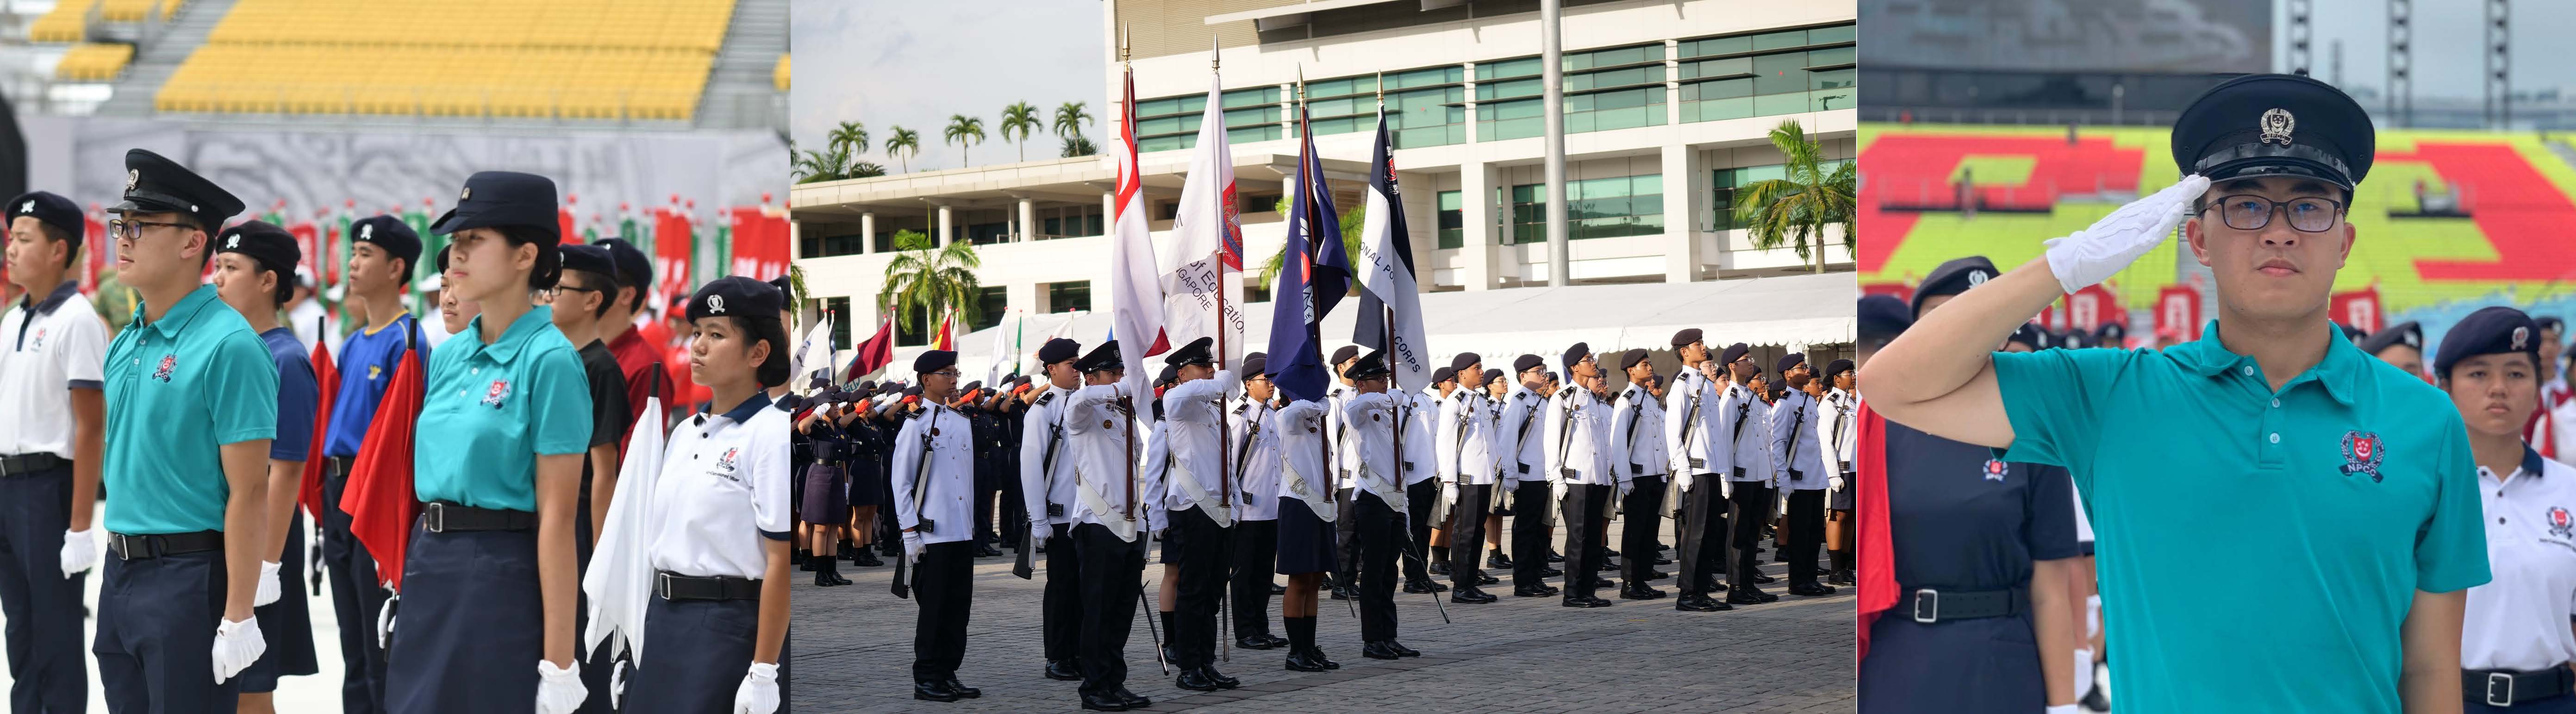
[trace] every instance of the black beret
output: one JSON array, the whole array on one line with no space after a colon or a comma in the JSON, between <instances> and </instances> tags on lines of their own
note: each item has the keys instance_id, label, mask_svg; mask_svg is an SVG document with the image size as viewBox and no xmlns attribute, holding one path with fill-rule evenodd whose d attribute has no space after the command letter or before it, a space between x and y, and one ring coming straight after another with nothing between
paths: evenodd
<instances>
[{"instance_id":1,"label":"black beret","mask_svg":"<svg viewBox=\"0 0 2576 714\"><path fill-rule=\"evenodd\" d=\"M1383 351L1373 351L1359 358L1346 372L1346 376L1355 381L1363 379L1386 376L1390 373Z\"/></svg>"},{"instance_id":2,"label":"black beret","mask_svg":"<svg viewBox=\"0 0 2576 714\"><path fill-rule=\"evenodd\" d=\"M1648 350L1641 348L1633 348L1623 353L1619 361L1619 365L1622 370L1633 368L1637 364L1646 360L1651 355Z\"/></svg>"},{"instance_id":3,"label":"black beret","mask_svg":"<svg viewBox=\"0 0 2576 714\"><path fill-rule=\"evenodd\" d=\"M2394 346L2402 345L2414 348L2421 352L2424 348L2424 340L2422 327L2418 322L2409 321L2390 326L2370 335L2359 342L2357 346L2366 353L2376 356L2381 352ZM2446 335L2446 347L2449 342Z\"/></svg>"},{"instance_id":4,"label":"black beret","mask_svg":"<svg viewBox=\"0 0 2576 714\"><path fill-rule=\"evenodd\" d=\"M1246 377L1270 374L1267 370L1266 353L1254 352L1244 358L1240 372Z\"/></svg>"},{"instance_id":5,"label":"black beret","mask_svg":"<svg viewBox=\"0 0 2576 714\"><path fill-rule=\"evenodd\" d=\"M1671 346L1679 347L1702 341L1702 331L1698 328L1688 328L1678 331L1671 339Z\"/></svg>"},{"instance_id":6,"label":"black beret","mask_svg":"<svg viewBox=\"0 0 2576 714\"><path fill-rule=\"evenodd\" d=\"M353 221L350 228L352 242L372 243L392 257L404 259L406 270L405 278L409 277L410 268L416 267L423 245L418 235L409 224L395 216L381 214Z\"/></svg>"},{"instance_id":7,"label":"black beret","mask_svg":"<svg viewBox=\"0 0 2576 714\"><path fill-rule=\"evenodd\" d=\"M689 322L712 316L729 316L749 319L764 318L775 321L783 303L781 294L763 282L740 276L725 276L709 282L697 290L689 299L686 315Z\"/></svg>"},{"instance_id":8,"label":"black beret","mask_svg":"<svg viewBox=\"0 0 2576 714\"><path fill-rule=\"evenodd\" d=\"M1746 356L1751 350L1746 343L1736 343L1727 347L1721 354L1720 365L1731 365Z\"/></svg>"},{"instance_id":9,"label":"black beret","mask_svg":"<svg viewBox=\"0 0 2576 714\"><path fill-rule=\"evenodd\" d=\"M653 266L651 258L631 243L621 238L605 238L594 244L608 250L621 286L637 288L639 294L650 292L652 282Z\"/></svg>"},{"instance_id":10,"label":"black beret","mask_svg":"<svg viewBox=\"0 0 2576 714\"><path fill-rule=\"evenodd\" d=\"M1969 256L1944 262L1934 269L1916 288L1909 307L1909 317L1919 319L1923 303L1927 298L1961 293L2001 274L1985 256Z\"/></svg>"},{"instance_id":11,"label":"black beret","mask_svg":"<svg viewBox=\"0 0 2576 714\"><path fill-rule=\"evenodd\" d=\"M1523 354L1514 360L1514 372L1524 372L1544 366L1544 360L1533 354Z\"/></svg>"},{"instance_id":12,"label":"black beret","mask_svg":"<svg viewBox=\"0 0 2576 714\"><path fill-rule=\"evenodd\" d=\"M1561 365L1569 370L1574 365L1580 362L1591 354L1588 343L1578 341L1564 352L1561 358Z\"/></svg>"},{"instance_id":13,"label":"black beret","mask_svg":"<svg viewBox=\"0 0 2576 714\"><path fill-rule=\"evenodd\" d=\"M960 389L961 392L971 392L981 388L983 385L981 381L977 380L968 383Z\"/></svg>"},{"instance_id":14,"label":"black beret","mask_svg":"<svg viewBox=\"0 0 2576 714\"><path fill-rule=\"evenodd\" d=\"M2126 325L2118 321L2105 322L2097 327L2093 334L2097 346L2102 346L2116 348L2123 348L2126 344Z\"/></svg>"},{"instance_id":15,"label":"black beret","mask_svg":"<svg viewBox=\"0 0 2576 714\"><path fill-rule=\"evenodd\" d=\"M125 165L128 170L122 201L105 210L119 214L150 213L180 213L189 215L209 231L218 230L229 217L239 214L245 205L233 195L177 163L150 151L138 148L129 150L125 158Z\"/></svg>"},{"instance_id":16,"label":"black beret","mask_svg":"<svg viewBox=\"0 0 2576 714\"><path fill-rule=\"evenodd\" d=\"M617 272L607 249L596 245L568 244L560 246L562 266L565 271L582 271L597 274L613 281L608 288L611 300L615 297L613 292L617 287Z\"/></svg>"},{"instance_id":17,"label":"black beret","mask_svg":"<svg viewBox=\"0 0 2576 714\"><path fill-rule=\"evenodd\" d=\"M532 174L506 171L480 171L469 176L465 182L456 205L433 222L430 229L434 234L445 235L472 228L517 227L535 230L546 239L540 244L553 244L561 239L556 185L551 179Z\"/></svg>"},{"instance_id":18,"label":"black beret","mask_svg":"<svg viewBox=\"0 0 2576 714\"><path fill-rule=\"evenodd\" d=\"M1661 375L1649 375L1646 380L1646 385L1650 388L1660 388L1663 383L1663 379Z\"/></svg>"},{"instance_id":19,"label":"black beret","mask_svg":"<svg viewBox=\"0 0 2576 714\"><path fill-rule=\"evenodd\" d=\"M770 286L779 291L783 295L792 293L792 282L788 276L783 274L766 281Z\"/></svg>"},{"instance_id":20,"label":"black beret","mask_svg":"<svg viewBox=\"0 0 2576 714\"><path fill-rule=\"evenodd\" d=\"M1776 360L1775 365L1772 371L1784 373L1798 365L1803 364L1805 359L1802 353L1789 353Z\"/></svg>"},{"instance_id":21,"label":"black beret","mask_svg":"<svg viewBox=\"0 0 2576 714\"><path fill-rule=\"evenodd\" d=\"M1064 338L1052 338L1042 345L1037 352L1037 356L1041 364L1051 364L1075 358L1079 355L1080 349L1077 341Z\"/></svg>"},{"instance_id":22,"label":"black beret","mask_svg":"<svg viewBox=\"0 0 2576 714\"><path fill-rule=\"evenodd\" d=\"M217 252L237 253L255 258L267 269L279 272L279 283L284 286L291 286L295 280L294 271L301 258L301 249L295 237L284 229L262 221L248 221L221 231L216 240Z\"/></svg>"},{"instance_id":23,"label":"black beret","mask_svg":"<svg viewBox=\"0 0 2576 714\"><path fill-rule=\"evenodd\" d=\"M2539 350L2540 339L2538 323L2521 310L2505 306L2490 306L2478 310L2465 317L2447 332L2437 351L2433 369L2437 376L2448 377L2453 366L2467 357L2490 354L2522 353L2529 355L2535 368L2540 365Z\"/></svg>"},{"instance_id":24,"label":"black beret","mask_svg":"<svg viewBox=\"0 0 2576 714\"><path fill-rule=\"evenodd\" d=\"M2053 333L2052 341L2056 347L2067 349L2081 349L2093 346L2093 341L2084 333L2072 330Z\"/></svg>"},{"instance_id":25,"label":"black beret","mask_svg":"<svg viewBox=\"0 0 2576 714\"><path fill-rule=\"evenodd\" d=\"M1476 353L1470 352L1463 352L1453 357L1450 366L1452 370L1463 370L1482 363L1482 357Z\"/></svg>"},{"instance_id":26,"label":"black beret","mask_svg":"<svg viewBox=\"0 0 2576 714\"><path fill-rule=\"evenodd\" d=\"M13 224L17 217L33 217L43 224L53 226L67 236L67 240L72 248L78 248L85 236L85 223L80 208L68 198L47 191L32 191L18 196L11 201L8 207L8 217Z\"/></svg>"},{"instance_id":27,"label":"black beret","mask_svg":"<svg viewBox=\"0 0 2576 714\"><path fill-rule=\"evenodd\" d=\"M1503 376L1503 372L1499 369L1488 369L1484 371L1484 380L1489 383L1499 379Z\"/></svg>"},{"instance_id":28,"label":"black beret","mask_svg":"<svg viewBox=\"0 0 2576 714\"><path fill-rule=\"evenodd\" d=\"M1344 345L1335 351L1331 357L1330 364L1335 365L1339 365L1348 360L1352 359L1358 355L1358 347L1355 345Z\"/></svg>"},{"instance_id":29,"label":"black beret","mask_svg":"<svg viewBox=\"0 0 2576 714\"><path fill-rule=\"evenodd\" d=\"M1875 294L1860 297L1856 306L1857 338L1861 343L1891 341L1901 334L1912 322L1910 309L1905 303L1890 295Z\"/></svg>"},{"instance_id":30,"label":"black beret","mask_svg":"<svg viewBox=\"0 0 2576 714\"><path fill-rule=\"evenodd\" d=\"M1213 343L1213 337L1201 337L1170 352L1165 358L1165 363L1174 367L1186 365L1213 365L1213 356L1211 350Z\"/></svg>"},{"instance_id":31,"label":"black beret","mask_svg":"<svg viewBox=\"0 0 2576 714\"><path fill-rule=\"evenodd\" d=\"M924 389L920 386L917 385L905 388L902 392L903 395L909 397L919 396Z\"/></svg>"},{"instance_id":32,"label":"black beret","mask_svg":"<svg viewBox=\"0 0 2576 714\"><path fill-rule=\"evenodd\" d=\"M1119 349L1117 340L1109 340L1098 345L1076 363L1076 369L1084 373L1124 368Z\"/></svg>"},{"instance_id":33,"label":"black beret","mask_svg":"<svg viewBox=\"0 0 2576 714\"><path fill-rule=\"evenodd\" d=\"M1848 359L1838 359L1829 363L1823 373L1826 376L1830 377L1856 369L1855 363Z\"/></svg>"},{"instance_id":34,"label":"black beret","mask_svg":"<svg viewBox=\"0 0 2576 714\"><path fill-rule=\"evenodd\" d=\"M2535 316L2534 320L2541 330L2558 331L2563 333L2564 329L2564 323L2560 318L2553 316Z\"/></svg>"},{"instance_id":35,"label":"black beret","mask_svg":"<svg viewBox=\"0 0 2576 714\"><path fill-rule=\"evenodd\" d=\"M2214 183L2266 176L2292 176L2313 178L2350 190L2366 176L2375 154L2375 132L2369 115L2349 95L2327 83L2306 76L2286 74L2249 74L2218 83L2194 99L2175 120L2170 136L2170 152L2181 175L2199 174Z\"/></svg>"},{"instance_id":36,"label":"black beret","mask_svg":"<svg viewBox=\"0 0 2576 714\"><path fill-rule=\"evenodd\" d=\"M1152 386L1158 387L1174 383L1177 379L1178 364L1167 362L1158 374Z\"/></svg>"},{"instance_id":37,"label":"black beret","mask_svg":"<svg viewBox=\"0 0 2576 714\"><path fill-rule=\"evenodd\" d=\"M2008 338L2007 343L2020 343L2028 346L2035 351L2048 348L2050 341L2045 331L2034 323L2022 323Z\"/></svg>"},{"instance_id":38,"label":"black beret","mask_svg":"<svg viewBox=\"0 0 2576 714\"><path fill-rule=\"evenodd\" d=\"M957 355L956 351L946 350L928 350L918 355L914 363L913 371L924 374L939 371L955 364ZM917 393L913 391L907 391L907 395Z\"/></svg>"},{"instance_id":39,"label":"black beret","mask_svg":"<svg viewBox=\"0 0 2576 714\"><path fill-rule=\"evenodd\" d=\"M1456 379L1457 370L1449 367L1441 367L1433 371L1431 377L1431 382L1434 384L1451 381Z\"/></svg>"},{"instance_id":40,"label":"black beret","mask_svg":"<svg viewBox=\"0 0 2576 714\"><path fill-rule=\"evenodd\" d=\"M2368 336L2368 333L2356 327L2336 321L2335 325L2347 341L2353 342L2357 345Z\"/></svg>"},{"instance_id":41,"label":"black beret","mask_svg":"<svg viewBox=\"0 0 2576 714\"><path fill-rule=\"evenodd\" d=\"M809 385L809 389L822 389L831 386L829 377L818 375L810 380Z\"/></svg>"},{"instance_id":42,"label":"black beret","mask_svg":"<svg viewBox=\"0 0 2576 714\"><path fill-rule=\"evenodd\" d=\"M436 273L444 273L448 271L450 263L450 258L452 251L452 245L443 246L435 256L434 261L434 269Z\"/></svg>"}]
</instances>

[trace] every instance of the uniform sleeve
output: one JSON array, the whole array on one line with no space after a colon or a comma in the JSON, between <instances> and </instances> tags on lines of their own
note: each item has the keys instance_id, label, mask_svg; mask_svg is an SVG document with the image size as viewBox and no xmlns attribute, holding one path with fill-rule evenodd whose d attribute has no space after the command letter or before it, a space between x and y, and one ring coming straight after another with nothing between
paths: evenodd
<instances>
[{"instance_id":1,"label":"uniform sleeve","mask_svg":"<svg viewBox=\"0 0 2576 714\"><path fill-rule=\"evenodd\" d=\"M792 533L790 514L792 463L789 452L791 442L786 418L766 423L756 436L756 446L751 455L751 487L755 525L765 540L788 541ZM619 379L622 399L622 373Z\"/></svg>"},{"instance_id":2,"label":"uniform sleeve","mask_svg":"<svg viewBox=\"0 0 2576 714\"><path fill-rule=\"evenodd\" d=\"M1663 401L1665 417L1659 437L1663 440L1669 473L1677 475L1688 471L1688 458L1695 455L1688 452L1688 422L1701 416L1690 413L1689 404L1690 396L1687 392L1696 393L1696 381L1676 376Z\"/></svg>"},{"instance_id":3,"label":"uniform sleeve","mask_svg":"<svg viewBox=\"0 0 2576 714\"><path fill-rule=\"evenodd\" d=\"M1631 438L1634 430L1640 428L1641 406L1623 390L1622 397L1614 408L1610 428L1610 460L1617 479L1623 481L1630 479L1636 470L1640 457L1646 454L1636 447Z\"/></svg>"},{"instance_id":4,"label":"uniform sleeve","mask_svg":"<svg viewBox=\"0 0 2576 714\"><path fill-rule=\"evenodd\" d=\"M612 365L605 369L586 370L593 418L589 446L620 443L633 419L627 398L627 386L623 373Z\"/></svg>"},{"instance_id":5,"label":"uniform sleeve","mask_svg":"<svg viewBox=\"0 0 2576 714\"><path fill-rule=\"evenodd\" d=\"M586 372L577 356L569 350L549 350L536 355L528 369L526 391L535 453L539 455L567 455L584 453L591 443L594 420L591 401L591 388Z\"/></svg>"},{"instance_id":6,"label":"uniform sleeve","mask_svg":"<svg viewBox=\"0 0 2576 714\"><path fill-rule=\"evenodd\" d=\"M894 441L890 478L890 490L899 528L910 529L917 527L919 516L912 495L915 488L915 472L922 457L921 448L922 435L917 427L921 418L913 418L905 421Z\"/></svg>"},{"instance_id":7,"label":"uniform sleeve","mask_svg":"<svg viewBox=\"0 0 2576 714\"><path fill-rule=\"evenodd\" d=\"M2031 484L2027 491L2022 534L2033 560L2054 560L2081 556L2076 532L2075 511L2071 506L2073 485L2069 471L2062 467L2021 464L2031 474Z\"/></svg>"},{"instance_id":8,"label":"uniform sleeve","mask_svg":"<svg viewBox=\"0 0 2576 714\"><path fill-rule=\"evenodd\" d=\"M279 377L275 433L269 455L272 460L302 462L312 456L310 447L318 396L318 385L309 360L281 359L276 361Z\"/></svg>"},{"instance_id":9,"label":"uniform sleeve","mask_svg":"<svg viewBox=\"0 0 2576 714\"><path fill-rule=\"evenodd\" d=\"M1731 478L1738 464L1734 463L1738 446L1736 439L1741 430L1738 414L1743 405L1733 389L1723 391L1713 404L1703 404L1704 409L1714 408L1716 413L1708 416L1712 428L1706 437L1709 445L1705 472ZM1717 445L1721 443L1725 445L1721 448Z\"/></svg>"},{"instance_id":10,"label":"uniform sleeve","mask_svg":"<svg viewBox=\"0 0 2576 714\"><path fill-rule=\"evenodd\" d=\"M2100 470L2093 468L2092 458L2099 435L2102 410L2109 407L2109 387L2137 355L2154 354L2140 351L2084 349L2009 353L1999 352L1992 355L1999 395L2015 440L2000 454L2003 461L2065 466L2075 475L2077 488L2090 488L2089 479Z\"/></svg>"},{"instance_id":11,"label":"uniform sleeve","mask_svg":"<svg viewBox=\"0 0 2576 714\"><path fill-rule=\"evenodd\" d=\"M279 369L263 341L244 330L236 336L219 340L207 362L202 389L204 403L213 419L212 430L218 445L277 438Z\"/></svg>"},{"instance_id":12,"label":"uniform sleeve","mask_svg":"<svg viewBox=\"0 0 2576 714\"><path fill-rule=\"evenodd\" d=\"M1052 432L1048 406L1034 405L1023 416L1022 438L1019 447L1019 476L1024 509L1031 523L1047 523L1051 517L1045 509L1045 500L1048 495L1045 449Z\"/></svg>"},{"instance_id":13,"label":"uniform sleeve","mask_svg":"<svg viewBox=\"0 0 2576 714\"><path fill-rule=\"evenodd\" d=\"M1519 427L1527 408L1522 400L1507 393L1507 402L1498 417L1494 440L1494 452L1501 471L1501 484L1506 487L1526 474L1528 467L1519 460L1522 448L1519 438Z\"/></svg>"},{"instance_id":14,"label":"uniform sleeve","mask_svg":"<svg viewBox=\"0 0 2576 714\"><path fill-rule=\"evenodd\" d=\"M63 336L60 349L69 389L102 389L105 351L108 340L104 320L84 319L77 315L63 321L68 324L67 333Z\"/></svg>"},{"instance_id":15,"label":"uniform sleeve","mask_svg":"<svg viewBox=\"0 0 2576 714\"><path fill-rule=\"evenodd\" d=\"M1433 473L1440 478L1458 478L1460 467L1458 456L1460 447L1458 429L1472 408L1465 405L1461 398L1455 396L1439 401L1434 437Z\"/></svg>"},{"instance_id":16,"label":"uniform sleeve","mask_svg":"<svg viewBox=\"0 0 2576 714\"><path fill-rule=\"evenodd\" d=\"M1789 406L1787 398L1779 403L1772 405L1764 425L1768 429L1765 452L1771 463L1771 472L1776 483L1786 485L1791 480L1788 471L1795 467L1794 445L1789 441L1796 438L1795 422L1799 419L1799 410Z\"/></svg>"},{"instance_id":17,"label":"uniform sleeve","mask_svg":"<svg viewBox=\"0 0 2576 714\"><path fill-rule=\"evenodd\" d=\"M2468 449L2464 423L2457 415L2445 414L2443 420L2445 428L2434 511L2418 531L2415 553L2417 590L2439 593L2461 590L2489 582L2491 577L2482 522L2483 508L2476 491L2477 467Z\"/></svg>"},{"instance_id":18,"label":"uniform sleeve","mask_svg":"<svg viewBox=\"0 0 2576 714\"><path fill-rule=\"evenodd\" d=\"M1556 399L1551 399L1537 407L1545 410L1542 447L1544 478L1552 484L1562 481L1567 448L1569 441L1564 432L1571 427L1567 411L1557 404Z\"/></svg>"}]
</instances>

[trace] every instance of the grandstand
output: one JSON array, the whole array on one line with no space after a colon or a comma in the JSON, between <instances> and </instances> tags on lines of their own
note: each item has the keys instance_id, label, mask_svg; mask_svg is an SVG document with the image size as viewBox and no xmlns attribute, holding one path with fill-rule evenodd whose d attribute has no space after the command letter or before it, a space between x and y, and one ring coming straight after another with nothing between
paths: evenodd
<instances>
[{"instance_id":1,"label":"grandstand","mask_svg":"<svg viewBox=\"0 0 2576 714\"><path fill-rule=\"evenodd\" d=\"M24 30L32 65L45 76L3 82L13 102L45 104L50 113L235 121L250 119L306 124L446 123L672 128L784 129L787 0L232 0L60 0L39 13L11 18Z\"/></svg>"}]
</instances>

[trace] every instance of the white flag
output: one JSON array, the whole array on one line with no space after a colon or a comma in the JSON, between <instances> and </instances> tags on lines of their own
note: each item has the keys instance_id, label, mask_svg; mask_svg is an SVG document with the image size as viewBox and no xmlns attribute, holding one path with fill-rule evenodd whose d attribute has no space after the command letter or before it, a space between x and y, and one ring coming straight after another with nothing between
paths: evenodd
<instances>
[{"instance_id":1,"label":"white flag","mask_svg":"<svg viewBox=\"0 0 2576 714\"><path fill-rule=\"evenodd\" d=\"M989 385L998 385L1003 378L1016 373L1021 357L1020 335L1024 327L1025 316L1015 308L1006 308L1005 314L993 329L994 337L991 351L991 363L985 383Z\"/></svg>"},{"instance_id":2,"label":"white flag","mask_svg":"<svg viewBox=\"0 0 2576 714\"><path fill-rule=\"evenodd\" d=\"M1172 250L1162 256L1161 275L1166 335L1174 348L1204 337L1213 337L1220 348L1219 365L1237 367L1245 351L1243 335L1241 241L1238 202L1222 108L1220 80L1212 75L1195 150L1172 227Z\"/></svg>"},{"instance_id":3,"label":"white flag","mask_svg":"<svg viewBox=\"0 0 2576 714\"><path fill-rule=\"evenodd\" d=\"M633 427L612 501L590 568L580 582L589 604L587 632L582 633L582 652L596 651L601 643L615 637L619 645L609 651L629 650L638 666L644 662L646 608L651 598L655 571L649 559L650 536L661 531L658 512L653 512L651 500L665 454L662 405L657 397L649 397Z\"/></svg>"},{"instance_id":4,"label":"white flag","mask_svg":"<svg viewBox=\"0 0 2576 714\"><path fill-rule=\"evenodd\" d=\"M1163 351L1157 348L1163 332L1164 302L1144 207L1134 125L1135 102L1132 71L1126 75L1118 129L1115 211L1111 228L1111 281L1112 327L1125 368L1124 394L1145 395L1152 375L1144 369L1144 357Z\"/></svg>"},{"instance_id":5,"label":"white flag","mask_svg":"<svg viewBox=\"0 0 2576 714\"><path fill-rule=\"evenodd\" d=\"M828 312L806 335L800 357L791 364L791 374L796 376L789 385L791 389L804 390L807 377L815 375L830 376L833 360L834 348L832 344L832 315Z\"/></svg>"},{"instance_id":6,"label":"white flag","mask_svg":"<svg viewBox=\"0 0 2576 714\"><path fill-rule=\"evenodd\" d=\"M1416 391L1430 383L1431 368L1415 279L1415 268L1410 246L1410 236L1392 160L1391 139L1381 103L1378 114L1372 172L1367 192L1360 255L1353 268L1364 290L1355 325L1354 343L1386 351L1395 388ZM1391 312L1393 321L1391 330L1385 320Z\"/></svg>"}]
</instances>

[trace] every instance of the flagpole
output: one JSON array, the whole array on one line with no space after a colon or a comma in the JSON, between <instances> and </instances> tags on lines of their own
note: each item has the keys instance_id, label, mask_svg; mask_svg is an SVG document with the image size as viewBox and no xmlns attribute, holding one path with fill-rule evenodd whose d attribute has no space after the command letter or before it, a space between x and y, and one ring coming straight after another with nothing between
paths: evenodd
<instances>
[{"instance_id":1,"label":"flagpole","mask_svg":"<svg viewBox=\"0 0 2576 714\"><path fill-rule=\"evenodd\" d=\"M1228 368L1227 334L1231 325L1226 317L1226 298L1229 291L1224 281L1225 262L1228 240L1232 238L1230 225L1225 219L1227 206L1220 205L1216 212L1218 236L1216 262L1216 349L1215 361L1220 371ZM1234 497L1231 488L1235 478L1230 441L1224 434L1224 414L1231 410L1232 392L1220 391L1219 433L1220 459L1220 508L1229 513ZM1212 35L1211 64L1212 77L1217 77L1221 86L1221 40ZM1222 205L1227 199L1224 191L1218 190L1215 199ZM1221 147L1215 150L1226 152L1224 160L1231 162L1230 150Z\"/></svg>"}]
</instances>

